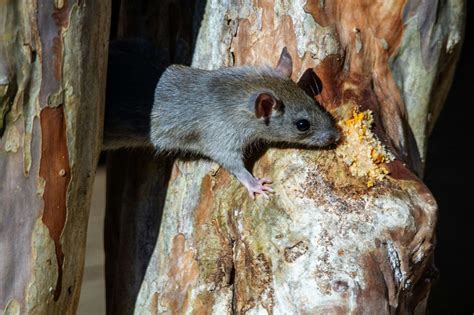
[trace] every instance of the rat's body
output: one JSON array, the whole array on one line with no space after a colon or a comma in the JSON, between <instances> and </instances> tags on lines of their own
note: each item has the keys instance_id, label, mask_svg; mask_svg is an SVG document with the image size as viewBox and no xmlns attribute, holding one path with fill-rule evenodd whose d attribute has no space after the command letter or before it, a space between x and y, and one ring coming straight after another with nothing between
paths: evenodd
<instances>
[{"instance_id":1,"label":"rat's body","mask_svg":"<svg viewBox=\"0 0 474 315\"><path fill-rule=\"evenodd\" d=\"M284 49L276 69L265 67L259 68L246 66L209 71L174 65L168 67L161 77L156 87L149 125L149 135L144 135L157 151L172 151L192 153L208 157L221 165L234 175L249 191L252 196L256 193L265 195L265 191L272 191L266 184L270 180L254 178L244 165L244 153L247 147L259 140L270 142L283 142L316 146L325 146L338 140L339 134L330 116L309 96L290 79L291 69L291 58ZM133 142L124 146L135 146Z\"/></svg>"}]
</instances>

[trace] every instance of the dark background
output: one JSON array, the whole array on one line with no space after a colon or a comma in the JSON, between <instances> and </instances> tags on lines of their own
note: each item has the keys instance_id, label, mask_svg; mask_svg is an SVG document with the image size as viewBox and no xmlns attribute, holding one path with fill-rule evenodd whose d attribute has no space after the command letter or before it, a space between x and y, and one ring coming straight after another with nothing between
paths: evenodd
<instances>
[{"instance_id":1,"label":"dark background","mask_svg":"<svg viewBox=\"0 0 474 315\"><path fill-rule=\"evenodd\" d=\"M467 0L468 5L467 22L464 43L460 59L449 95L429 141L428 151L425 172L425 182L435 196L439 206L439 214L437 230L437 245L435 253L435 263L440 272L438 280L433 287L429 303L429 314L474 314L474 261L470 258L474 253L474 206L469 197L474 196L474 185L468 181L474 177L473 166L469 164L474 158L470 152L473 139L474 117L470 114L474 105L473 99L474 89L474 1Z\"/></svg>"}]
</instances>

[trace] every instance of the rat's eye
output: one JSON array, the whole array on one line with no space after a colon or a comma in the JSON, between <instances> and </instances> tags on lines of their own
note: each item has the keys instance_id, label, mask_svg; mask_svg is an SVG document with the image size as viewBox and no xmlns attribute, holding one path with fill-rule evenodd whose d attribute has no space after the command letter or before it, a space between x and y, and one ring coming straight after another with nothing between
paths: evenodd
<instances>
[{"instance_id":1,"label":"rat's eye","mask_svg":"<svg viewBox=\"0 0 474 315\"><path fill-rule=\"evenodd\" d=\"M301 119L295 122L296 126L299 131L306 131L310 128L310 124L308 120L304 119Z\"/></svg>"}]
</instances>

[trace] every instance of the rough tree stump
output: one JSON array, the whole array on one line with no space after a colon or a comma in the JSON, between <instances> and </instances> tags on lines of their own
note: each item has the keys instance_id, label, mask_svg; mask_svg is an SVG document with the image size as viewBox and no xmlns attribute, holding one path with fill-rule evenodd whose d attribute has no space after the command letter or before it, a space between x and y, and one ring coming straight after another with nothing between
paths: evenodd
<instances>
[{"instance_id":1,"label":"rough tree stump","mask_svg":"<svg viewBox=\"0 0 474 315\"><path fill-rule=\"evenodd\" d=\"M158 242L149 263L135 306L136 313L170 313L333 314L359 313L382 314L424 313L433 274L432 264L437 207L434 199L421 180L427 138L447 94L459 53L464 23L464 1L263 1L238 3L210 0L200 29L192 66L209 69L244 64L275 64L282 48L286 45L294 59L294 80L298 79L307 69L312 69L322 81L322 92L316 99L337 118L345 139L333 150L268 149L253 166L254 175L273 178L276 195L270 200L249 200L244 188L224 170L206 161L176 161L169 183Z\"/></svg>"}]
</instances>

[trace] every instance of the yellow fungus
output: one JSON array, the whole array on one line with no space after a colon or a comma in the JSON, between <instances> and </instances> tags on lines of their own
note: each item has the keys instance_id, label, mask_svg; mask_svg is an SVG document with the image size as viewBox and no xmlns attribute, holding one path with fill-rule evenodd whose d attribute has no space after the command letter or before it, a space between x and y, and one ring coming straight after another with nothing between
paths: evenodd
<instances>
[{"instance_id":1,"label":"yellow fungus","mask_svg":"<svg viewBox=\"0 0 474 315\"><path fill-rule=\"evenodd\" d=\"M342 131L343 137L343 141L336 149L336 153L349 167L350 171L353 176L362 177L366 178L368 188L373 187L377 181L381 181L389 172L382 164L393 160L394 156L389 152L371 130L373 122L373 113L369 110L361 112L354 106L351 117L340 121L338 124Z\"/></svg>"}]
</instances>

